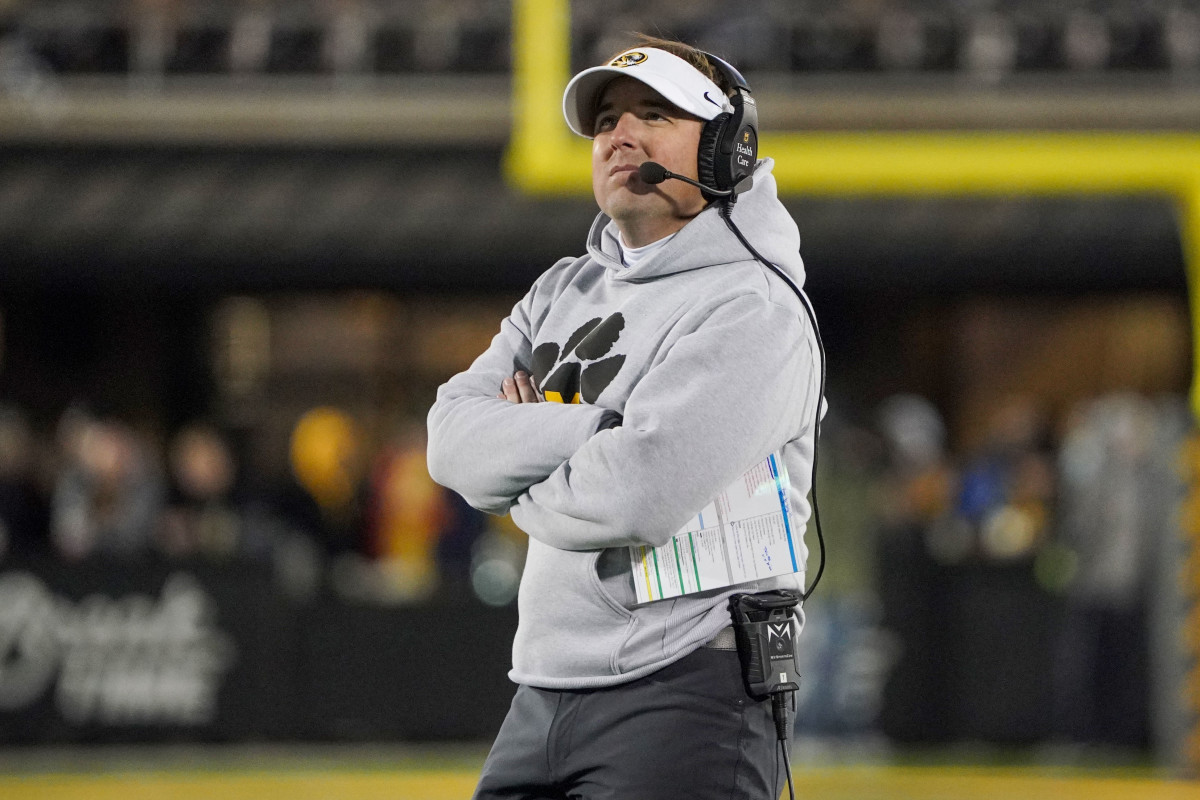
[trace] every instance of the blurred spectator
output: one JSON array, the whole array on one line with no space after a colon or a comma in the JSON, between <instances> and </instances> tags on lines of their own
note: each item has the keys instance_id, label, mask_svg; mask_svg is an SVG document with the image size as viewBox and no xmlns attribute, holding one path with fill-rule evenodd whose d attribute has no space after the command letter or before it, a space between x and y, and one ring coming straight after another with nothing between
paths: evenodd
<instances>
[{"instance_id":1,"label":"blurred spectator","mask_svg":"<svg viewBox=\"0 0 1200 800\"><path fill-rule=\"evenodd\" d=\"M170 443L168 465L171 482L171 497L157 530L157 546L168 556L201 556L211 558L229 558L244 551L248 544L242 518L233 498L237 470L229 444L215 427L204 424L192 424L181 429Z\"/></svg>"},{"instance_id":2,"label":"blurred spectator","mask_svg":"<svg viewBox=\"0 0 1200 800\"><path fill-rule=\"evenodd\" d=\"M442 71L450 69L454 64L459 52L464 3L444 0L423 3L422 13L418 17L414 46L414 58L419 68L426 71Z\"/></svg>"},{"instance_id":3,"label":"blurred spectator","mask_svg":"<svg viewBox=\"0 0 1200 800\"><path fill-rule=\"evenodd\" d=\"M457 507L459 523L453 529L461 539L470 541L470 555L469 574L472 591L481 601L494 606L507 605L516 599L529 542L528 536L516 526L509 515L498 517L484 515L469 506L457 494L451 493L449 498ZM452 567L461 562L457 557L442 560ZM456 537L448 536L442 541L452 541ZM441 552L446 554L447 548L443 547Z\"/></svg>"},{"instance_id":4,"label":"blurred spectator","mask_svg":"<svg viewBox=\"0 0 1200 800\"><path fill-rule=\"evenodd\" d=\"M319 516L314 521L324 549L330 556L346 552L363 552L362 531L364 480L368 456L364 437L357 423L346 413L333 407L317 407L301 416L291 434L290 459L293 476L316 507ZM298 527L312 529L312 524L303 524L307 514L304 499L293 494L285 498L282 509L286 517L301 523Z\"/></svg>"},{"instance_id":5,"label":"blurred spectator","mask_svg":"<svg viewBox=\"0 0 1200 800\"><path fill-rule=\"evenodd\" d=\"M49 508L45 495L40 489L35 473L36 442L25 416L16 408L0 407L0 560L9 554L18 557L43 553L49 549Z\"/></svg>"},{"instance_id":6,"label":"blurred spectator","mask_svg":"<svg viewBox=\"0 0 1200 800\"><path fill-rule=\"evenodd\" d=\"M963 556L971 553L988 560L1000 561L1033 557L1048 535L1054 490L1054 474L1045 419L1034 399L1015 395L1002 403L991 418L988 440L964 468L956 513L969 527L960 552L956 546L942 552Z\"/></svg>"},{"instance_id":7,"label":"blurred spectator","mask_svg":"<svg viewBox=\"0 0 1200 800\"><path fill-rule=\"evenodd\" d=\"M322 62L338 79L345 80L359 76L367 70L372 57L371 42L376 24L377 9L362 0L323 0L326 30L322 43Z\"/></svg>"},{"instance_id":8,"label":"blurred spectator","mask_svg":"<svg viewBox=\"0 0 1200 800\"><path fill-rule=\"evenodd\" d=\"M228 61L233 75L246 75L256 73L265 69L271 44L273 21L268 3L263 0L248 0L239 4L230 22L229 47Z\"/></svg>"},{"instance_id":9,"label":"blurred spectator","mask_svg":"<svg viewBox=\"0 0 1200 800\"><path fill-rule=\"evenodd\" d=\"M409 422L375 457L365 501L364 528L361 552L342 551L334 561L331 577L336 592L344 598L383 604L411 603L427 600L448 582L451 594L466 590L468 580L479 598L493 605L505 605L514 598L527 538L505 518L488 529L485 515L467 505L458 495L446 490L431 480L426 465L426 431L422 422Z\"/></svg>"},{"instance_id":10,"label":"blurred spectator","mask_svg":"<svg viewBox=\"0 0 1200 800\"><path fill-rule=\"evenodd\" d=\"M95 419L73 408L67 412L60 423L60 445L64 461L55 486L52 502L51 533L55 548L64 557L73 560L97 554L125 557L144 555L148 552L154 526L164 504L162 478L153 454L128 426L115 421Z\"/></svg>"},{"instance_id":11,"label":"blurred spectator","mask_svg":"<svg viewBox=\"0 0 1200 800\"><path fill-rule=\"evenodd\" d=\"M390 578L395 594L406 599L417 599L429 596L437 585L439 577L435 558L438 539L447 527L451 513L446 491L429 477L426 465L425 428L423 424L407 425L393 445L384 449L377 458L372 475L368 515L367 549Z\"/></svg>"},{"instance_id":12,"label":"blurred spectator","mask_svg":"<svg viewBox=\"0 0 1200 800\"><path fill-rule=\"evenodd\" d=\"M1168 61L1172 68L1178 71L1194 71L1200 68L1200 13L1195 9L1174 5L1165 11L1163 27L1164 42Z\"/></svg>"},{"instance_id":13,"label":"blurred spectator","mask_svg":"<svg viewBox=\"0 0 1200 800\"><path fill-rule=\"evenodd\" d=\"M942 521L950 511L958 480L947 455L945 425L938 410L925 398L915 395L902 394L890 397L881 404L878 413L878 422L888 453L888 466L884 478L878 512L885 528L928 531L934 524Z\"/></svg>"},{"instance_id":14,"label":"blurred spectator","mask_svg":"<svg viewBox=\"0 0 1200 800\"><path fill-rule=\"evenodd\" d=\"M818 483L819 507L827 552L822 577L812 599L805 602L806 617L799 669L805 678L797 695L797 732L804 735L833 736L865 745L877 735L885 680L897 653L895 636L881 625L885 609L878 592L878 518L874 504L883 466L884 445L878 436L839 417L837 400L831 400L829 413L822 420ZM816 575L816 556L811 554L806 579L810 587ZM805 538L811 549L816 550L812 525Z\"/></svg>"},{"instance_id":15,"label":"blurred spectator","mask_svg":"<svg viewBox=\"0 0 1200 800\"><path fill-rule=\"evenodd\" d=\"M131 12L131 43L129 57L129 70L143 89L161 89L163 75L175 47L178 19L182 10L177 0L133 0Z\"/></svg>"},{"instance_id":16,"label":"blurred spectator","mask_svg":"<svg viewBox=\"0 0 1200 800\"><path fill-rule=\"evenodd\" d=\"M1180 499L1179 479L1172 470L1186 425L1186 412L1172 404L1158 404L1134 394L1115 394L1087 403L1072 414L1059 457L1062 497L1059 536L1074 553L1074 568L1067 595L1068 606L1059 641L1054 681L1056 734L1070 742L1141 747L1148 743L1147 610L1156 549L1172 529L1171 516Z\"/></svg>"},{"instance_id":17,"label":"blurred spectator","mask_svg":"<svg viewBox=\"0 0 1200 800\"><path fill-rule=\"evenodd\" d=\"M943 655L951 648L945 623L947 548L956 553L967 536L951 513L958 480L946 450L946 429L940 412L924 397L904 394L886 399L878 410L878 426L888 451L887 470L882 480L878 510L878 594L884 598L882 624L899 642L883 694L879 717L881 730L898 741L935 741L947 737L950 725L944 703L950 684L950 670Z\"/></svg>"}]
</instances>

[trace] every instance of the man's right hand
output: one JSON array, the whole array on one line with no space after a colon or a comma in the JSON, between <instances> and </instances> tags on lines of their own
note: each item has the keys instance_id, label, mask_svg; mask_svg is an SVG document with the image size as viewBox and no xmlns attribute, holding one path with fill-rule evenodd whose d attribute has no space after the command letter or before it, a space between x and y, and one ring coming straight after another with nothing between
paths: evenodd
<instances>
[{"instance_id":1,"label":"man's right hand","mask_svg":"<svg viewBox=\"0 0 1200 800\"><path fill-rule=\"evenodd\" d=\"M496 396L514 403L531 403L542 402L533 378L523 371L517 371L513 378L505 378L502 383L502 392Z\"/></svg>"}]
</instances>

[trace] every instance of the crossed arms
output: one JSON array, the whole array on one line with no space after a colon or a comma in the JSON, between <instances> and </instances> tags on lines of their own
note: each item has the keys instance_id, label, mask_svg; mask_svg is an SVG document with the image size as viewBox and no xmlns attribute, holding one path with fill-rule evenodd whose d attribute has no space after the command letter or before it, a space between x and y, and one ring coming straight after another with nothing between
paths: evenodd
<instances>
[{"instance_id":1,"label":"crossed arms","mask_svg":"<svg viewBox=\"0 0 1200 800\"><path fill-rule=\"evenodd\" d=\"M468 369L442 386L429 416L429 468L434 479L463 495L475 507L491 513L511 513L515 522L532 537L561 550L590 550L634 544L660 545L741 472L801 433L816 396L813 347L801 320L794 313L750 293L715 307L698 327L675 340L666 355L642 373L618 410L600 405L567 405L540 401L527 374L532 345L527 297L504 323L488 350Z\"/></svg>"}]
</instances>

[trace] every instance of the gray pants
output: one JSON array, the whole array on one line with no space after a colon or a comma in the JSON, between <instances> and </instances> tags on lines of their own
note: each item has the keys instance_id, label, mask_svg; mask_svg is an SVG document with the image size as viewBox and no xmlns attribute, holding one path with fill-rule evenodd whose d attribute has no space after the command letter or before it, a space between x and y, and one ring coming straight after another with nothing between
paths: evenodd
<instances>
[{"instance_id":1,"label":"gray pants","mask_svg":"<svg viewBox=\"0 0 1200 800\"><path fill-rule=\"evenodd\" d=\"M475 800L685 800L717 799L778 800L785 777L769 703L756 701L746 694L736 652L704 648L645 678L606 689L556 691L520 686L483 769Z\"/></svg>"}]
</instances>

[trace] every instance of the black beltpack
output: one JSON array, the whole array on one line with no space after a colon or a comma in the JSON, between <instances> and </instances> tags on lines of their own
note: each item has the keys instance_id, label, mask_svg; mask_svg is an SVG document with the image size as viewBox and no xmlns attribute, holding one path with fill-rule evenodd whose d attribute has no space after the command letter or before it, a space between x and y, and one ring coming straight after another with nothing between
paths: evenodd
<instances>
[{"instance_id":1,"label":"black beltpack","mask_svg":"<svg viewBox=\"0 0 1200 800\"><path fill-rule=\"evenodd\" d=\"M748 692L759 700L772 695L798 690L800 678L796 656L793 610L801 600L800 594L782 590L774 590L751 594L736 594L730 597L730 607L743 674Z\"/></svg>"}]
</instances>

